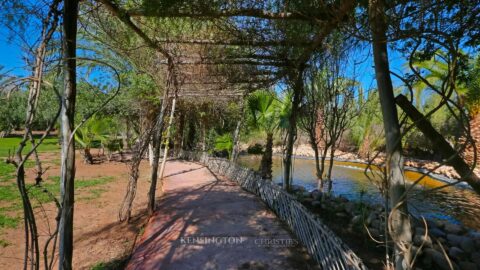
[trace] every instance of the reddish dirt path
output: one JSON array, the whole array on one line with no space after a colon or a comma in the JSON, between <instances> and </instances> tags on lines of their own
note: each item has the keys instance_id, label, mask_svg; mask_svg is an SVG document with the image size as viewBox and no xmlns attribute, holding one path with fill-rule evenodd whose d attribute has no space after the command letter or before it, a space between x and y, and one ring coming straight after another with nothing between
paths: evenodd
<instances>
[{"instance_id":1,"label":"reddish dirt path","mask_svg":"<svg viewBox=\"0 0 480 270\"><path fill-rule=\"evenodd\" d=\"M76 160L76 179L88 179L108 176L113 177L113 181L97 187L106 190L98 198L90 199L82 199L82 197L89 196L88 190L75 190L74 235L74 250L73 259L74 269L89 269L94 265L100 262L111 262L117 260L122 260L130 254L139 231L146 221L147 194L149 185L150 168L147 161L141 161L141 173L138 183L137 195L134 202L132 213L133 217L131 223L122 223L118 221L118 211L125 192L128 180L128 168L127 163L113 161L90 165L84 164L78 154ZM23 269L24 240L23 223L21 221L17 229L5 229L1 237L11 243L6 247L0 247L0 269ZM37 223L40 236L39 240L42 251L45 240L55 221L56 209L53 204L45 204L45 217L39 208L35 209L37 217ZM58 164L49 164L49 161L59 159L59 153L46 153L41 155L45 167L51 167L44 175L45 180L50 176L58 176L60 169ZM28 173L28 181L33 181L34 168L29 168ZM43 270L43 259L41 267Z\"/></svg>"},{"instance_id":2,"label":"reddish dirt path","mask_svg":"<svg viewBox=\"0 0 480 270\"><path fill-rule=\"evenodd\" d=\"M171 161L166 166L165 195L158 203L156 214L151 218L142 237L138 242L127 269L173 269L177 270L220 269L317 269L303 249L296 245L280 241L296 241L272 212L255 196L243 190L233 182L213 174L204 165L180 161ZM276 244L267 244L269 240L277 240ZM226 239L222 237L236 237ZM207 243L201 241L212 241Z\"/></svg>"}]
</instances>

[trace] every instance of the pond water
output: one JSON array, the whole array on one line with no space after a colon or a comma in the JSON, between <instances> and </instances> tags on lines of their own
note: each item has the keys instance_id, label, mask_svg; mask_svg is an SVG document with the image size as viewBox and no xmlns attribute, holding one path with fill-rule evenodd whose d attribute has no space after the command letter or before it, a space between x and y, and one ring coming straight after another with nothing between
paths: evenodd
<instances>
[{"instance_id":1,"label":"pond water","mask_svg":"<svg viewBox=\"0 0 480 270\"><path fill-rule=\"evenodd\" d=\"M428 219L438 219L447 220L454 223L460 223L473 229L480 230L480 196L475 193L469 188L458 186L452 186L433 191L430 189L444 185L446 183L429 177L425 177L409 194L409 208L412 213L417 216L423 216ZM368 203L377 204L383 204L382 197L376 183L380 178L379 176L367 177L365 174L365 164L335 161L332 174L333 182L333 194L357 201L363 200ZM308 191L317 188L317 181L315 175L315 161L311 159L294 158L293 184L304 186ZM258 169L261 157L254 155L239 156L239 163L244 166L254 169ZM273 182L282 183L282 164L280 156L273 156ZM406 171L407 182L411 184L423 174L416 172Z\"/></svg>"}]
</instances>

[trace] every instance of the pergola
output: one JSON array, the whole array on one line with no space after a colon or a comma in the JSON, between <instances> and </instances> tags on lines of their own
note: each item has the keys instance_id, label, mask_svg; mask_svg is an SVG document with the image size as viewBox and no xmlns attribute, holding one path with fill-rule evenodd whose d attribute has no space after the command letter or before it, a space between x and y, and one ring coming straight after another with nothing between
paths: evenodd
<instances>
[{"instance_id":1,"label":"pergola","mask_svg":"<svg viewBox=\"0 0 480 270\"><path fill-rule=\"evenodd\" d=\"M99 0L99 5L118 18L143 41L145 45L157 52L160 57L156 64L164 66L167 79L166 97L185 99L209 98L215 100L228 98L242 98L250 91L261 88L267 88L283 80L293 91L292 110L284 155L284 185L288 187L291 175L290 170L291 158L296 131L297 110L303 94L303 78L305 69L313 56L322 51L322 44L327 37L351 18L354 10L355 1L346 0L326 1L314 1L306 0L291 4L283 1L225 1L123 1ZM176 31L170 31L173 24Z\"/></svg>"}]
</instances>

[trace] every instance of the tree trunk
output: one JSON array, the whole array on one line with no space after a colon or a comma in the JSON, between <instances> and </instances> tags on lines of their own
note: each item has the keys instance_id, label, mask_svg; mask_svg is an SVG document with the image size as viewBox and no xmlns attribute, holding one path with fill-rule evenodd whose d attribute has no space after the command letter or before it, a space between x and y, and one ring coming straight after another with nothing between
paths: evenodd
<instances>
[{"instance_id":1,"label":"tree trunk","mask_svg":"<svg viewBox=\"0 0 480 270\"><path fill-rule=\"evenodd\" d=\"M324 184L325 184L326 177L324 177L325 165L326 158L328 151L329 146L327 145L325 145L323 149L321 158L320 167L320 185L320 189L323 193Z\"/></svg>"},{"instance_id":2,"label":"tree trunk","mask_svg":"<svg viewBox=\"0 0 480 270\"><path fill-rule=\"evenodd\" d=\"M83 150L83 154L81 155L83 155L84 163L87 164L93 164L93 157L92 155L89 147L85 147Z\"/></svg>"},{"instance_id":3,"label":"tree trunk","mask_svg":"<svg viewBox=\"0 0 480 270\"><path fill-rule=\"evenodd\" d=\"M179 156L178 155L183 148L183 141L185 126L185 114L183 111L179 111L178 124L178 129L175 135L174 154L175 156Z\"/></svg>"},{"instance_id":4,"label":"tree trunk","mask_svg":"<svg viewBox=\"0 0 480 270\"><path fill-rule=\"evenodd\" d=\"M62 144L60 185L61 203L61 212L59 224L59 270L68 270L72 269L73 241L73 225L74 203L75 154L75 142L73 136L76 94L76 40L77 30L78 0L73 0L69 1L64 1L63 18L63 56L64 92L62 104L61 120Z\"/></svg>"},{"instance_id":5,"label":"tree trunk","mask_svg":"<svg viewBox=\"0 0 480 270\"><path fill-rule=\"evenodd\" d=\"M389 67L386 32L387 28L385 12L385 4L383 0L369 0L369 18L373 41L373 53L376 79L378 88L381 106L386 137L387 171L387 180L389 184L391 211L389 223L391 227L390 235L395 244L395 270L411 269L411 253L410 249L412 240L411 228L406 199L406 192L403 167L403 161L401 143L401 134L398 119Z\"/></svg>"},{"instance_id":6,"label":"tree trunk","mask_svg":"<svg viewBox=\"0 0 480 270\"><path fill-rule=\"evenodd\" d=\"M205 152L207 147L206 138L207 137L206 132L206 125L204 122L202 125L202 151Z\"/></svg>"},{"instance_id":7,"label":"tree trunk","mask_svg":"<svg viewBox=\"0 0 480 270\"><path fill-rule=\"evenodd\" d=\"M326 178L328 179L328 193L331 193L333 185L332 174L334 159L335 146L331 146L330 149L329 165L327 174Z\"/></svg>"},{"instance_id":8,"label":"tree trunk","mask_svg":"<svg viewBox=\"0 0 480 270\"><path fill-rule=\"evenodd\" d=\"M190 119L188 120L189 128L188 126L188 131L185 141L186 139L185 145L187 150L191 151L192 150L195 148L195 144L196 130L195 121L191 118L193 117L189 117Z\"/></svg>"},{"instance_id":9,"label":"tree trunk","mask_svg":"<svg viewBox=\"0 0 480 270\"><path fill-rule=\"evenodd\" d=\"M174 97L172 102L171 113L170 111L170 116L166 132L165 144L163 161L162 162L159 175L160 179L159 188L162 195L164 193L163 184L163 176L166 163L168 157L169 145L170 135L171 131L171 127L173 120L175 111L176 103L176 97Z\"/></svg>"},{"instance_id":10,"label":"tree trunk","mask_svg":"<svg viewBox=\"0 0 480 270\"><path fill-rule=\"evenodd\" d=\"M239 152L240 132L242 124L242 115L241 117L237 122L235 130L233 136L233 145L232 152L230 160L234 163L237 159L239 154Z\"/></svg>"},{"instance_id":11,"label":"tree trunk","mask_svg":"<svg viewBox=\"0 0 480 270\"><path fill-rule=\"evenodd\" d=\"M322 181L322 174L320 166L320 159L318 146L316 142L315 134L313 132L309 132L309 137L310 145L312 149L314 152L315 165L315 169L317 180L317 188L318 190L322 190L323 186Z\"/></svg>"},{"instance_id":12,"label":"tree trunk","mask_svg":"<svg viewBox=\"0 0 480 270\"><path fill-rule=\"evenodd\" d=\"M154 147L152 142L149 142L148 147L148 155L149 163L150 167L152 167L154 163Z\"/></svg>"},{"instance_id":13,"label":"tree trunk","mask_svg":"<svg viewBox=\"0 0 480 270\"><path fill-rule=\"evenodd\" d=\"M304 89L303 72L304 68L300 66L296 71L293 84L293 92L294 90L293 98L289 120L289 126L288 128L286 145L284 150L283 165L284 174L283 177L283 188L288 191L290 190L291 182L291 168L292 162L293 146L296 139L296 135L297 113L299 109L299 105L302 98Z\"/></svg>"},{"instance_id":14,"label":"tree trunk","mask_svg":"<svg viewBox=\"0 0 480 270\"><path fill-rule=\"evenodd\" d=\"M273 145L273 133L267 133L266 145L265 150L262 156L260 167L260 174L263 179L272 180L272 155L273 149L272 151Z\"/></svg>"},{"instance_id":15,"label":"tree trunk","mask_svg":"<svg viewBox=\"0 0 480 270\"><path fill-rule=\"evenodd\" d=\"M167 104L168 91L165 91L160 111L158 115L152 142L153 146L153 163L151 167L151 183L150 188L148 194L149 201L148 202L148 212L151 216L155 210L155 196L158 177L158 170L160 154L162 137L162 133L164 124L164 116Z\"/></svg>"},{"instance_id":16,"label":"tree trunk","mask_svg":"<svg viewBox=\"0 0 480 270\"><path fill-rule=\"evenodd\" d=\"M471 167L447 141L443 137L431 124L408 100L404 95L400 95L395 98L396 102L413 122L420 131L430 140L435 151L441 154L443 158L447 160L446 164L452 166L460 176L465 181L480 195L480 178L473 172Z\"/></svg>"}]
</instances>

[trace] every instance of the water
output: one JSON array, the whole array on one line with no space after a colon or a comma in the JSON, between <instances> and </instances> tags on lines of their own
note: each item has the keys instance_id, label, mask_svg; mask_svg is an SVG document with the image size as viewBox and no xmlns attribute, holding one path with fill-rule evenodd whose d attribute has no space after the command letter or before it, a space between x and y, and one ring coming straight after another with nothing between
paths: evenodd
<instances>
[{"instance_id":1,"label":"water","mask_svg":"<svg viewBox=\"0 0 480 270\"><path fill-rule=\"evenodd\" d=\"M408 202L410 211L417 216L423 216L428 219L436 219L447 220L453 223L460 223L473 229L480 230L480 196L475 193L470 189L463 187L452 186L433 191L432 188L443 186L445 183L429 177L425 177L420 183L415 186L409 194ZM345 162L335 162L332 173L333 183L333 194L357 201L362 200L374 204L383 204L383 200L376 181L379 181L380 177L376 176L370 178L365 175L365 165L361 164ZM294 158L293 184L303 186L308 190L312 190L317 187L317 183L315 175L315 161L310 159L306 159ZM239 163L244 166L254 169L258 169L260 162L260 156L247 155L239 157ZM282 183L282 176L281 157L274 155L273 162L273 182ZM406 177L410 185L422 175L416 172L406 172Z\"/></svg>"}]
</instances>

